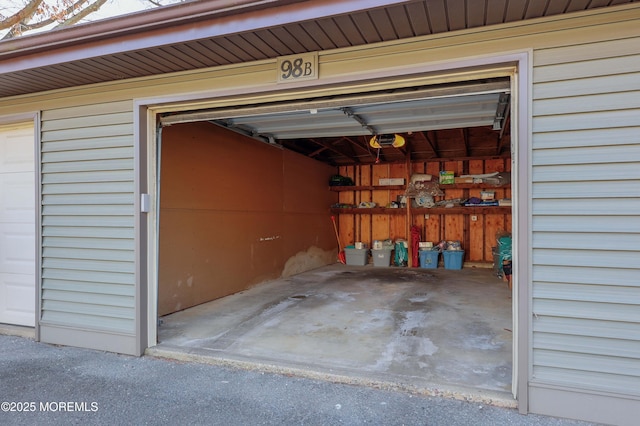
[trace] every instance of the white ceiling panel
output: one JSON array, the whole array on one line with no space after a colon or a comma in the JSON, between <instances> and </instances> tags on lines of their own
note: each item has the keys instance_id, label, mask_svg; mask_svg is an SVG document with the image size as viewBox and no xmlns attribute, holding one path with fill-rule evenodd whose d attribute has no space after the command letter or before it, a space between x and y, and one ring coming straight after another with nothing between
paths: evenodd
<instances>
[{"instance_id":1,"label":"white ceiling panel","mask_svg":"<svg viewBox=\"0 0 640 426\"><path fill-rule=\"evenodd\" d=\"M314 109L241 116L228 119L216 119L211 121L224 127L257 137L272 138L276 140L327 137L355 136L430 130L484 126L489 126L493 124L502 92L464 95L452 97L419 99L359 105L349 105L320 109Z\"/></svg>"}]
</instances>

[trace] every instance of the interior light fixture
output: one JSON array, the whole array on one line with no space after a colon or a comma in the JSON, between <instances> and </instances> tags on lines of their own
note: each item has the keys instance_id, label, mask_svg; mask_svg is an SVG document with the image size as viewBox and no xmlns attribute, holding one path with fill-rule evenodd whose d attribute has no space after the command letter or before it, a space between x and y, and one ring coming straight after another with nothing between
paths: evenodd
<instances>
[{"instance_id":1,"label":"interior light fixture","mask_svg":"<svg viewBox=\"0 0 640 426\"><path fill-rule=\"evenodd\" d=\"M379 135L376 135L371 138L369 142L370 146L374 148L379 148L391 146L397 148L401 147L405 145L405 139L401 135L395 134L383 134Z\"/></svg>"}]
</instances>

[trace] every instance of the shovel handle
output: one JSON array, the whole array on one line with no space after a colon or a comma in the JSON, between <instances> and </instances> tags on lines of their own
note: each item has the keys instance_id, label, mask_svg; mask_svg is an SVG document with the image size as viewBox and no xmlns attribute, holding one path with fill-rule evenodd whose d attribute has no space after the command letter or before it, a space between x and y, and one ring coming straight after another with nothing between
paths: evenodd
<instances>
[{"instance_id":1,"label":"shovel handle","mask_svg":"<svg viewBox=\"0 0 640 426\"><path fill-rule=\"evenodd\" d=\"M335 233L339 248L340 252L342 250L337 227L336 223L335 216L331 216Z\"/></svg>"}]
</instances>

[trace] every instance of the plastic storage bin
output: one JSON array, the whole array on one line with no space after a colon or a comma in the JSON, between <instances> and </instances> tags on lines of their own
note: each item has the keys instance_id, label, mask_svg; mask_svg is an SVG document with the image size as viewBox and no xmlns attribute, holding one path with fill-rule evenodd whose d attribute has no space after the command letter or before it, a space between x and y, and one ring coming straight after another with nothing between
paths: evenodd
<instances>
[{"instance_id":1,"label":"plastic storage bin","mask_svg":"<svg viewBox=\"0 0 640 426\"><path fill-rule=\"evenodd\" d=\"M372 255L374 266L379 267L390 267L391 254L392 250L386 249L372 249Z\"/></svg>"},{"instance_id":2,"label":"plastic storage bin","mask_svg":"<svg viewBox=\"0 0 640 426\"><path fill-rule=\"evenodd\" d=\"M420 264L421 268L437 268L438 266L439 250L419 250L420 260Z\"/></svg>"},{"instance_id":3,"label":"plastic storage bin","mask_svg":"<svg viewBox=\"0 0 640 426\"><path fill-rule=\"evenodd\" d=\"M464 250L443 250L444 269L462 269L463 262L464 258Z\"/></svg>"},{"instance_id":4,"label":"plastic storage bin","mask_svg":"<svg viewBox=\"0 0 640 426\"><path fill-rule=\"evenodd\" d=\"M345 248L346 262L347 265L358 266L363 266L367 265L368 261L368 249L364 248L363 249L349 248Z\"/></svg>"}]
</instances>

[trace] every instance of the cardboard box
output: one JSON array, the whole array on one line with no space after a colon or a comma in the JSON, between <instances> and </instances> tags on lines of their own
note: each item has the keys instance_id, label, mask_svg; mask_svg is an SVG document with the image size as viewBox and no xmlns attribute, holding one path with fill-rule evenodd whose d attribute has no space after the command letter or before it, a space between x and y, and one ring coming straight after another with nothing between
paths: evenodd
<instances>
[{"instance_id":1,"label":"cardboard box","mask_svg":"<svg viewBox=\"0 0 640 426\"><path fill-rule=\"evenodd\" d=\"M413 184L416 182L429 182L433 179L431 174L413 174L411 177L411 183Z\"/></svg>"},{"instance_id":2,"label":"cardboard box","mask_svg":"<svg viewBox=\"0 0 640 426\"><path fill-rule=\"evenodd\" d=\"M454 183L474 183L474 181L473 177L454 177Z\"/></svg>"},{"instance_id":3,"label":"cardboard box","mask_svg":"<svg viewBox=\"0 0 640 426\"><path fill-rule=\"evenodd\" d=\"M454 172L452 171L440 171L439 176L439 183L442 184L451 184L455 183Z\"/></svg>"},{"instance_id":4,"label":"cardboard box","mask_svg":"<svg viewBox=\"0 0 640 426\"><path fill-rule=\"evenodd\" d=\"M380 178L379 180L379 184L380 186L403 185L405 184L405 179L403 178Z\"/></svg>"},{"instance_id":5,"label":"cardboard box","mask_svg":"<svg viewBox=\"0 0 640 426\"><path fill-rule=\"evenodd\" d=\"M487 191L481 191L480 196L481 194L481 199L487 201L493 201L495 198L495 191L485 190Z\"/></svg>"}]
</instances>

